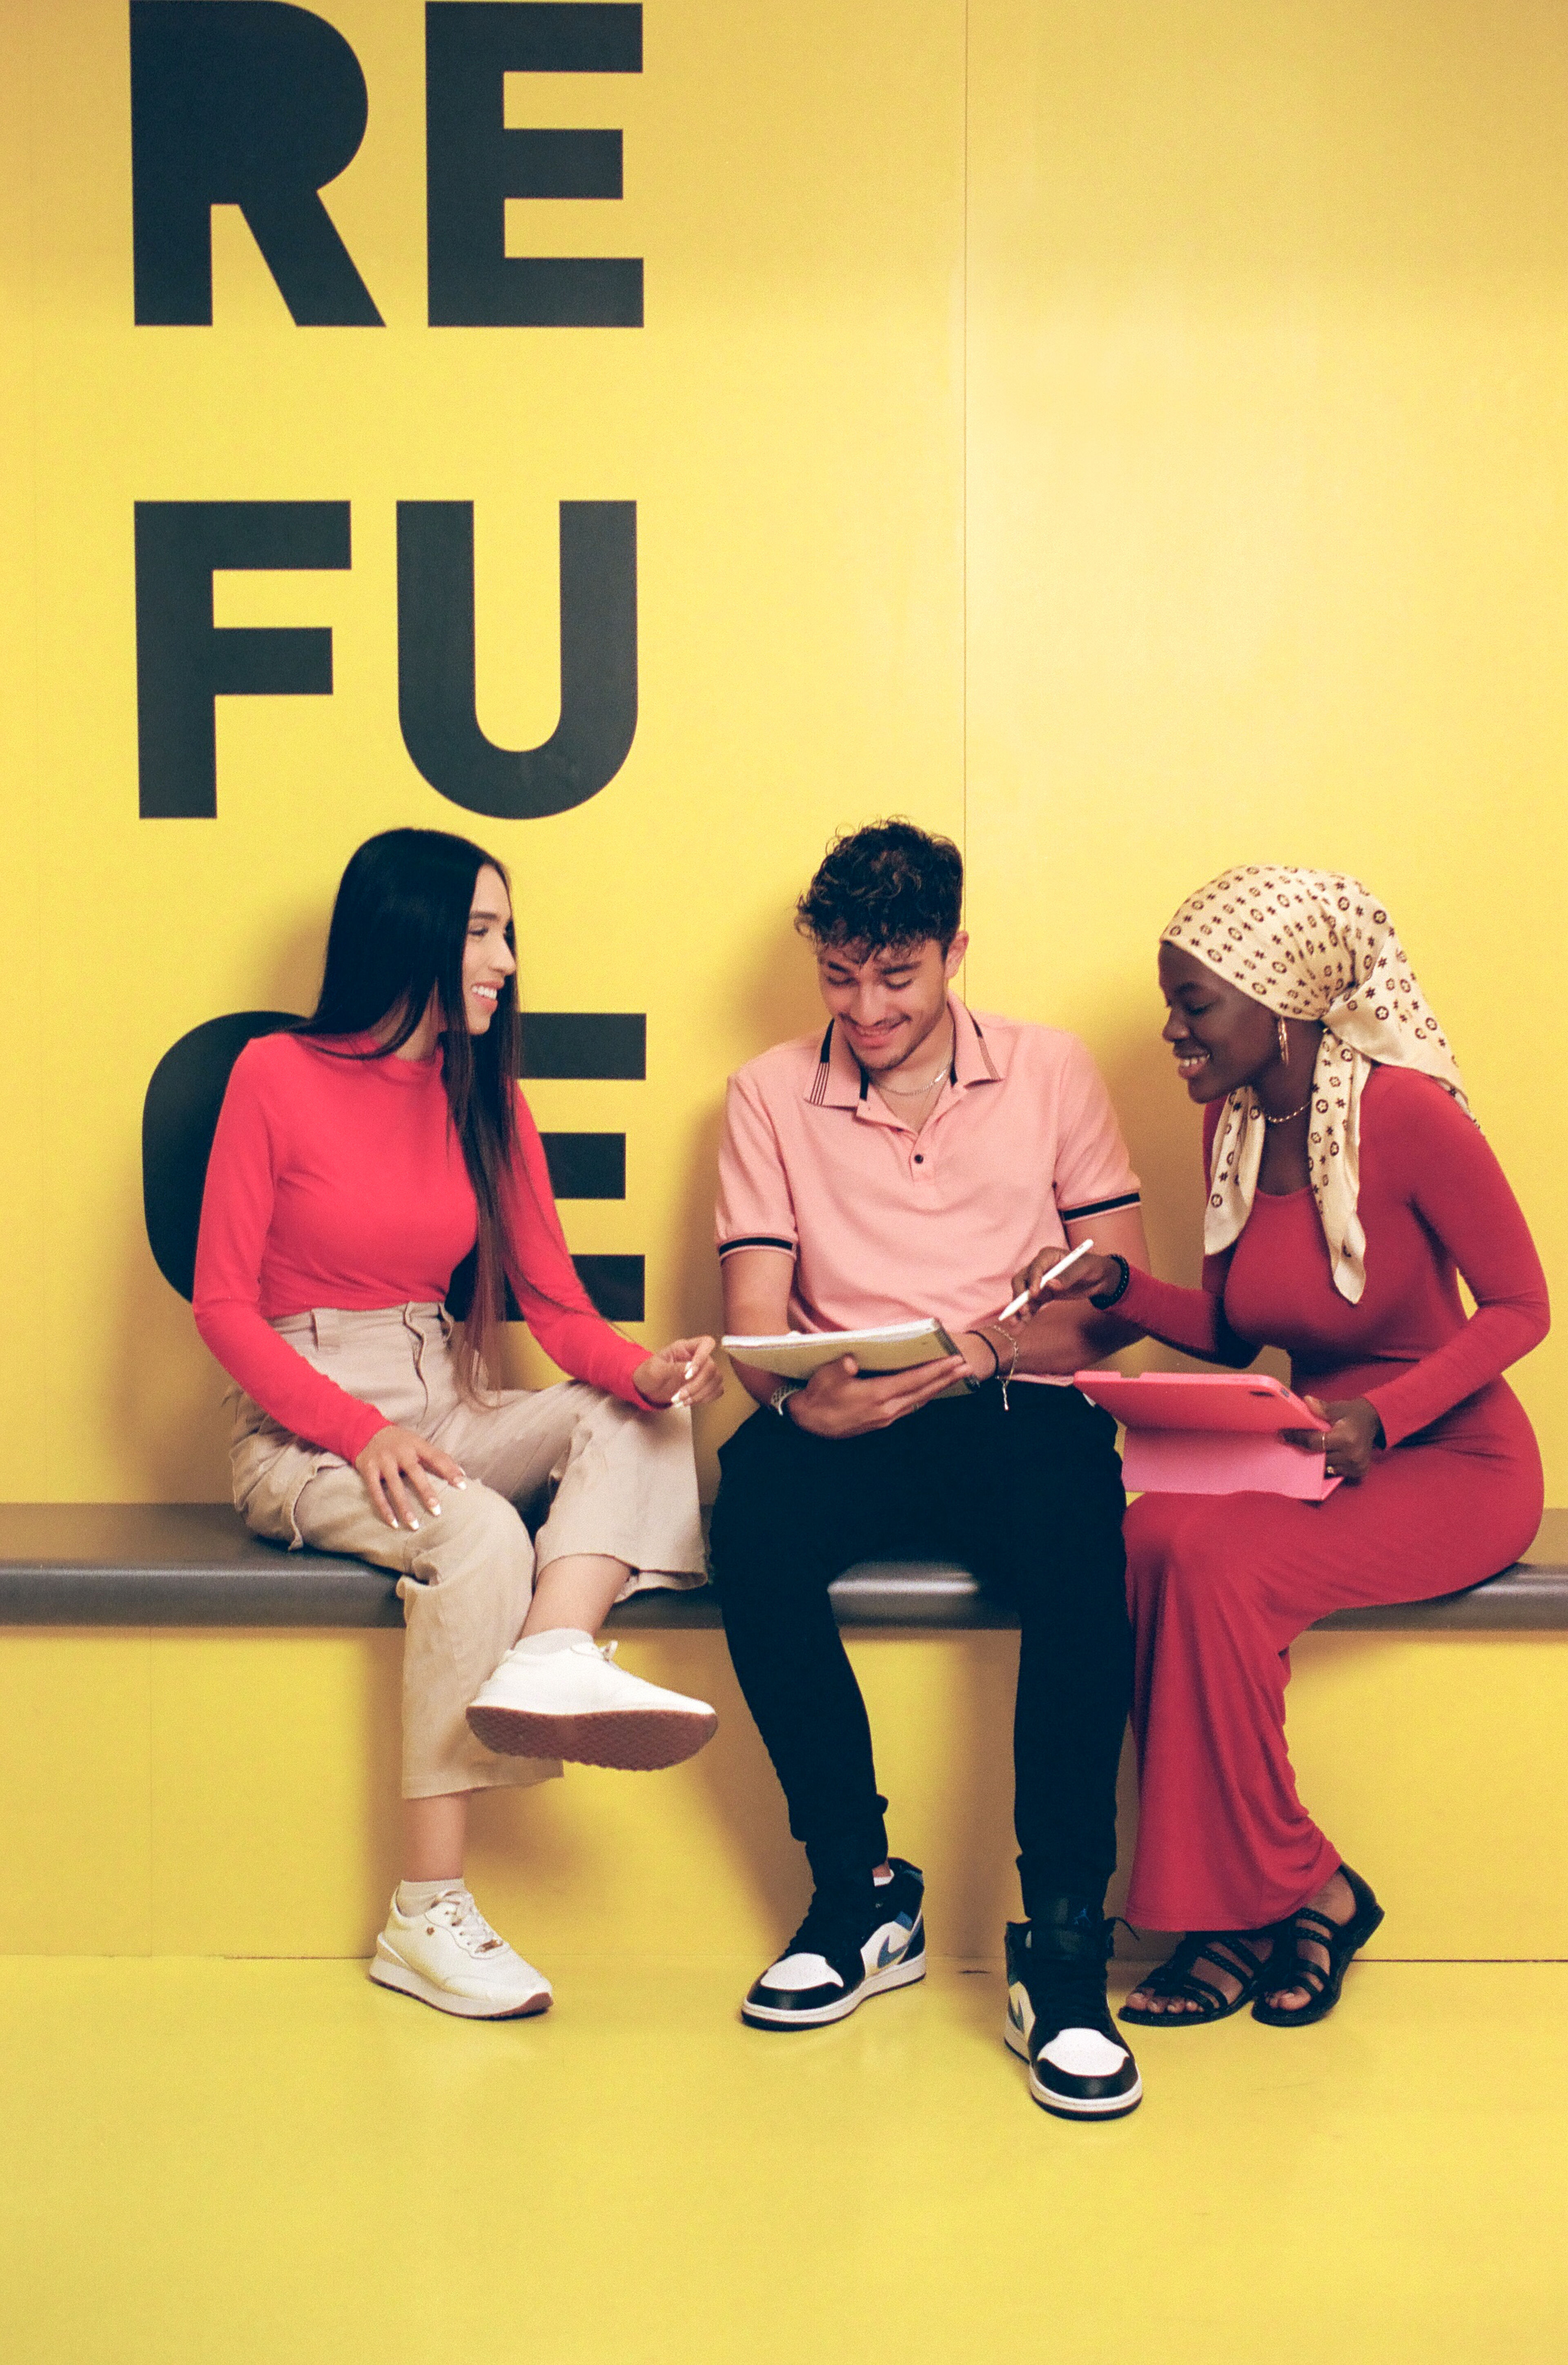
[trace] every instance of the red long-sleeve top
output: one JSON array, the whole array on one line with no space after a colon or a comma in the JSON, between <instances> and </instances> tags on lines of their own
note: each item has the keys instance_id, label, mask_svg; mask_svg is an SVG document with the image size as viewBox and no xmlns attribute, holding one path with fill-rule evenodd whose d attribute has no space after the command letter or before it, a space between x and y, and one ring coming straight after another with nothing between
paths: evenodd
<instances>
[{"instance_id":1,"label":"red long-sleeve top","mask_svg":"<svg viewBox=\"0 0 1568 2365\"><path fill-rule=\"evenodd\" d=\"M247 1394L286 1429L353 1462L387 1418L322 1376L269 1324L310 1308L364 1310L444 1299L454 1269L476 1243L477 1207L449 1113L439 1053L428 1060L348 1058L286 1032L252 1041L240 1054L228 1086L207 1174L192 1297L197 1330L218 1361ZM509 1281L535 1338L563 1371L640 1405L633 1376L647 1351L622 1337L593 1309L571 1261L554 1204L542 1142L520 1090L513 1171L505 1190Z\"/></svg>"},{"instance_id":2,"label":"red long-sleeve top","mask_svg":"<svg viewBox=\"0 0 1568 2365\"><path fill-rule=\"evenodd\" d=\"M1491 1384L1546 1335L1550 1318L1545 1276L1520 1209L1480 1128L1440 1085L1418 1072L1381 1066L1368 1079L1361 1097L1359 1214L1366 1237L1366 1289L1353 1306L1334 1287L1328 1253L1311 1189L1276 1196L1257 1191L1247 1223L1228 1250L1204 1261L1202 1289L1183 1289L1137 1271L1116 1311L1148 1333L1193 1356L1241 1367L1266 1343L1284 1348L1291 1355L1294 1386L1338 1400L1364 1395L1378 1412L1388 1445L1399 1443ZM1219 1110L1216 1104L1204 1111L1204 1172ZM1468 1284L1477 1309L1467 1319L1458 1291L1458 1275Z\"/></svg>"}]
</instances>

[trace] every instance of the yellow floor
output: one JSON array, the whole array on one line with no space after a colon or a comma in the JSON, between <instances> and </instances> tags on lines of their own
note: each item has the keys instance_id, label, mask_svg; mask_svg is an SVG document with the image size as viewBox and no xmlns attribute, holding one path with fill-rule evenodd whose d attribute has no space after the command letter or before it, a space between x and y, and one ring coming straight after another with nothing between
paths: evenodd
<instances>
[{"instance_id":1,"label":"yellow floor","mask_svg":"<svg viewBox=\"0 0 1568 2365\"><path fill-rule=\"evenodd\" d=\"M14 1958L0 1964L6 2205L0 2213L0 2351L10 2365L671 2365L692 2358L738 2365L948 2365L971 2359L1161 2365L1555 2365L1568 2350L1564 2231L1568 1965L1372 1964L1356 1970L1338 2014L1318 2031L1275 2034L1247 2020L1140 2042L1149 2100L1128 2122L1066 2127L1034 2109L1000 2040L998 1977L939 1965L923 1988L878 2000L840 2028L793 2039L751 2034L733 2018L738 1965L671 1975L639 1994L604 1967L553 1963L560 2002L547 2019L484 2028L374 1991L353 1963Z\"/></svg>"}]
</instances>

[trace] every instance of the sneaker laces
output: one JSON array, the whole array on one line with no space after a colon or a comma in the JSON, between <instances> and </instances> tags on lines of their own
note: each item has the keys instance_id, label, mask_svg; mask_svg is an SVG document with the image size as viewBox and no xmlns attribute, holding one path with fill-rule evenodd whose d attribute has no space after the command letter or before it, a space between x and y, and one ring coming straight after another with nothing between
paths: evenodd
<instances>
[{"instance_id":1,"label":"sneaker laces","mask_svg":"<svg viewBox=\"0 0 1568 2365\"><path fill-rule=\"evenodd\" d=\"M818 1890L813 1896L802 1922L778 1959L783 1960L799 1954L818 1953L831 1961L835 1951L857 1954L875 1925L862 1900L851 1893Z\"/></svg>"},{"instance_id":2,"label":"sneaker laces","mask_svg":"<svg viewBox=\"0 0 1568 2365\"><path fill-rule=\"evenodd\" d=\"M442 1922L449 1928L458 1944L474 1956L506 1947L506 1943L483 1916L471 1894L464 1889L439 1899L426 1911L426 1920Z\"/></svg>"},{"instance_id":3,"label":"sneaker laces","mask_svg":"<svg viewBox=\"0 0 1568 2365\"><path fill-rule=\"evenodd\" d=\"M521 1641L513 1644L501 1659L500 1665L525 1669L553 1664L557 1657L578 1656L596 1656L608 1664L617 1662L618 1642L614 1641L601 1644L591 1641L573 1644L566 1652L541 1656L524 1650Z\"/></svg>"},{"instance_id":4,"label":"sneaker laces","mask_svg":"<svg viewBox=\"0 0 1568 2365\"><path fill-rule=\"evenodd\" d=\"M1092 1964L1043 1962L1032 1966L1029 1985L1036 2016L1058 2029L1082 2028L1095 2030L1126 2049L1111 2023L1103 1968Z\"/></svg>"},{"instance_id":5,"label":"sneaker laces","mask_svg":"<svg viewBox=\"0 0 1568 2365\"><path fill-rule=\"evenodd\" d=\"M1027 1977L1031 1995L1036 2012L1062 2027L1091 2027L1113 2035L1106 1990L1106 1973L1114 1938L1114 1920L1103 1924L1103 1944L1090 1952L1075 1951L1064 1956L1031 1947Z\"/></svg>"}]
</instances>

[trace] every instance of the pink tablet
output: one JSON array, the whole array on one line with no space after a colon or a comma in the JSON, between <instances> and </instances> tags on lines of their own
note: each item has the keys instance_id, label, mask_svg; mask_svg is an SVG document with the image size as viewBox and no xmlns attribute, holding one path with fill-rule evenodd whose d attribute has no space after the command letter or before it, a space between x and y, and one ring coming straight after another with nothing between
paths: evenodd
<instances>
[{"instance_id":1,"label":"pink tablet","mask_svg":"<svg viewBox=\"0 0 1568 2365\"><path fill-rule=\"evenodd\" d=\"M1126 1427L1124 1474L1128 1487L1140 1492L1215 1493L1265 1491L1312 1502L1325 1499L1342 1481L1327 1474L1322 1456L1283 1442L1278 1432L1287 1427L1323 1430L1328 1426L1297 1396L1272 1377L1257 1374L1151 1373L1132 1377L1111 1372L1083 1371L1073 1375L1078 1388Z\"/></svg>"}]
</instances>

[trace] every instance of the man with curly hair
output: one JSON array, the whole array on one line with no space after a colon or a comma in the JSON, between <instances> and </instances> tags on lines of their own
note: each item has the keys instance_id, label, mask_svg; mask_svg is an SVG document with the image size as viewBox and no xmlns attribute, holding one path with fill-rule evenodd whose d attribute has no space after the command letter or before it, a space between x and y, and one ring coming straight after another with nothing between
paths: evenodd
<instances>
[{"instance_id":1,"label":"man with curly hair","mask_svg":"<svg viewBox=\"0 0 1568 2365\"><path fill-rule=\"evenodd\" d=\"M924 1974L923 1879L918 1868L890 1853L866 1710L830 1605L829 1582L858 1560L903 1557L958 1559L1016 1608L1023 1627L1014 1742L1024 1922L1008 1928L1009 2042L1028 2059L1033 2098L1066 2117L1119 2116L1141 2099L1137 2070L1106 2011L1104 1891L1115 1860L1114 1790L1132 1670L1121 1531L1124 1499L1113 1424L1068 1379L1134 1335L1101 1303L1053 1306L1019 1327L997 1325L1014 1277L1041 1246L1093 1237L1097 1249L1147 1264L1137 1187L1104 1086L1083 1044L1054 1028L972 1014L951 989L969 942L961 926L962 858L951 841L892 819L835 840L798 907L798 926L815 954L827 1030L775 1047L731 1077L721 1155L717 1229L729 1333L852 1330L928 1315L942 1319L958 1350L955 1358L886 1375L861 1375L850 1357L823 1364L804 1385L736 1364L758 1407L724 1447L711 1547L727 1635L739 1682L772 1758L816 1885L805 1922L746 1995L742 2016L759 2029L818 2027Z\"/></svg>"}]
</instances>

